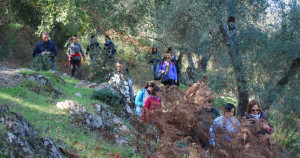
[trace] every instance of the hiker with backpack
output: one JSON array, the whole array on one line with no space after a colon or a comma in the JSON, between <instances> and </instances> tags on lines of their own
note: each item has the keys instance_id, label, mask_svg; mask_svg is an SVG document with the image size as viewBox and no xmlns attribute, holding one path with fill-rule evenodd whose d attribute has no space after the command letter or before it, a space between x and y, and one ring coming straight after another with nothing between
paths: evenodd
<instances>
[{"instance_id":1,"label":"hiker with backpack","mask_svg":"<svg viewBox=\"0 0 300 158\"><path fill-rule=\"evenodd\" d=\"M155 85L153 82L147 82L143 88L143 89L138 92L135 99L135 103L136 109L135 111L136 115L141 116L143 108L145 104L146 99L149 97L150 97L150 92Z\"/></svg>"},{"instance_id":2,"label":"hiker with backpack","mask_svg":"<svg viewBox=\"0 0 300 158\"><path fill-rule=\"evenodd\" d=\"M175 85L173 84L177 83L177 73L175 64L171 60L171 55L168 53L167 52L164 56L164 61L160 63L159 69L158 72L161 73L161 82L165 85Z\"/></svg>"},{"instance_id":3,"label":"hiker with backpack","mask_svg":"<svg viewBox=\"0 0 300 158\"><path fill-rule=\"evenodd\" d=\"M159 119L159 115L158 117L155 113L155 111L161 109L161 101L159 97L158 98L158 93L160 90L161 89L157 86L154 86L150 92L150 97L147 98L144 105L141 117L145 122L157 122Z\"/></svg>"},{"instance_id":4,"label":"hiker with backpack","mask_svg":"<svg viewBox=\"0 0 300 158\"><path fill-rule=\"evenodd\" d=\"M71 77L75 77L74 76L77 69L78 72L81 65L81 58L83 57L85 61L86 59L83 50L81 46L82 45L78 43L78 39L76 35L72 37L72 43L68 45L67 54L69 58L69 65L71 69Z\"/></svg>"}]
</instances>

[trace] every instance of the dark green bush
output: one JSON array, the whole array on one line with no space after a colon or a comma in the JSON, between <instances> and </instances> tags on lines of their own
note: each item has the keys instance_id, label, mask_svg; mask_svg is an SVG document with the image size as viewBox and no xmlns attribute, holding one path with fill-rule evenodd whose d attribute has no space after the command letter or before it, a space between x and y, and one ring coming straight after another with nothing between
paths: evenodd
<instances>
[{"instance_id":1,"label":"dark green bush","mask_svg":"<svg viewBox=\"0 0 300 158\"><path fill-rule=\"evenodd\" d=\"M94 99L101 100L101 101L110 105L115 106L119 105L119 104L121 97L120 95L111 91L107 89L102 89L98 91L94 91L92 95L93 100Z\"/></svg>"}]
</instances>

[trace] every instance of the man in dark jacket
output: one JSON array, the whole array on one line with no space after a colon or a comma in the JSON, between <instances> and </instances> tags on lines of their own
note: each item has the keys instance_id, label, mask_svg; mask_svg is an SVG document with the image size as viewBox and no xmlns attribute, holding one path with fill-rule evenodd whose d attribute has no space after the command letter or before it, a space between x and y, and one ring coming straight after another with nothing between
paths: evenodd
<instances>
[{"instance_id":1,"label":"man in dark jacket","mask_svg":"<svg viewBox=\"0 0 300 158\"><path fill-rule=\"evenodd\" d=\"M92 35L91 38L90 43L87 47L86 50L86 54L88 55L89 53L90 57L91 62L92 61L96 61L98 59L101 49L101 48L94 35Z\"/></svg>"},{"instance_id":2,"label":"man in dark jacket","mask_svg":"<svg viewBox=\"0 0 300 158\"><path fill-rule=\"evenodd\" d=\"M49 56L50 60L52 64L51 69L53 69L55 65L55 62L54 57L56 56L57 52L55 43L53 41L49 40L49 33L47 32L43 32L41 36L42 40L36 44L36 45L33 52L33 57L39 56L40 55L44 56L45 55Z\"/></svg>"}]
</instances>

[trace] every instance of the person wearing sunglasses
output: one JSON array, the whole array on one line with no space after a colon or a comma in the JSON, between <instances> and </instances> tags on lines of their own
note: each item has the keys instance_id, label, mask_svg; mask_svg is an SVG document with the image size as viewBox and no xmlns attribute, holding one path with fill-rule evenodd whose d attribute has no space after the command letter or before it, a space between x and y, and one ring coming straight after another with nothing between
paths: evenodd
<instances>
[{"instance_id":1,"label":"person wearing sunglasses","mask_svg":"<svg viewBox=\"0 0 300 158\"><path fill-rule=\"evenodd\" d=\"M164 61L160 64L158 72L163 74L167 74L168 80L169 81L162 83L165 85L175 85L173 84L177 83L177 73L175 65L171 60L171 57L169 53L166 53L164 56Z\"/></svg>"},{"instance_id":2,"label":"person wearing sunglasses","mask_svg":"<svg viewBox=\"0 0 300 158\"><path fill-rule=\"evenodd\" d=\"M255 125L257 121L265 122L261 124L262 127L255 133L253 134L266 134L266 133L270 134L274 132L274 128L272 124L271 124L267 115L266 112L262 111L261 105L259 101L255 100L251 100L248 105L247 108L247 112L246 112L244 117L242 118L242 122L250 121L252 125Z\"/></svg>"},{"instance_id":3,"label":"person wearing sunglasses","mask_svg":"<svg viewBox=\"0 0 300 158\"><path fill-rule=\"evenodd\" d=\"M234 119L236 109L234 105L230 103L227 103L224 108L223 113L225 115L217 117L214 121L209 130L211 138L209 143L211 146L215 146L217 141L217 143L221 143L220 141L223 143L224 140L229 142L232 141L233 136L237 136L239 131L240 122L235 118ZM222 139L223 138L215 135L219 135L223 134L218 132L223 131L221 132L225 133L225 139ZM221 138L222 140L218 140Z\"/></svg>"}]
</instances>

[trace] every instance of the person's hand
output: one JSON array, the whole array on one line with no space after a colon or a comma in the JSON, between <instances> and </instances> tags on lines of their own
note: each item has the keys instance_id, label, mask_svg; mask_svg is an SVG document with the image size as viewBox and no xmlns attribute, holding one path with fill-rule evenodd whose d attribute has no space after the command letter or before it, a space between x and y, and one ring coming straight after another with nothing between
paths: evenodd
<instances>
[{"instance_id":1,"label":"person's hand","mask_svg":"<svg viewBox=\"0 0 300 158\"><path fill-rule=\"evenodd\" d=\"M162 69L161 73L165 73L164 69L163 71Z\"/></svg>"},{"instance_id":2,"label":"person's hand","mask_svg":"<svg viewBox=\"0 0 300 158\"><path fill-rule=\"evenodd\" d=\"M175 83L177 83L177 80L175 80Z\"/></svg>"},{"instance_id":3,"label":"person's hand","mask_svg":"<svg viewBox=\"0 0 300 158\"><path fill-rule=\"evenodd\" d=\"M124 81L126 77L126 76L122 74L121 73L121 77Z\"/></svg>"},{"instance_id":4,"label":"person's hand","mask_svg":"<svg viewBox=\"0 0 300 158\"><path fill-rule=\"evenodd\" d=\"M52 52L47 52L47 55L50 55L51 53Z\"/></svg>"},{"instance_id":5,"label":"person's hand","mask_svg":"<svg viewBox=\"0 0 300 158\"><path fill-rule=\"evenodd\" d=\"M48 52L42 52L41 55L44 55Z\"/></svg>"},{"instance_id":6,"label":"person's hand","mask_svg":"<svg viewBox=\"0 0 300 158\"><path fill-rule=\"evenodd\" d=\"M266 131L269 131L270 129L270 127L266 124L264 124L263 127Z\"/></svg>"}]
</instances>

